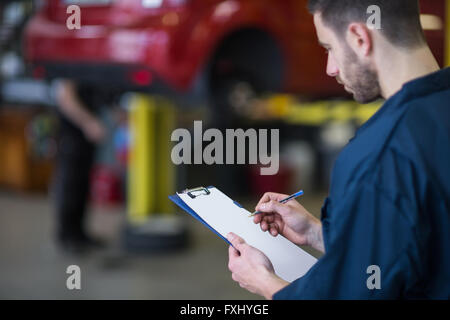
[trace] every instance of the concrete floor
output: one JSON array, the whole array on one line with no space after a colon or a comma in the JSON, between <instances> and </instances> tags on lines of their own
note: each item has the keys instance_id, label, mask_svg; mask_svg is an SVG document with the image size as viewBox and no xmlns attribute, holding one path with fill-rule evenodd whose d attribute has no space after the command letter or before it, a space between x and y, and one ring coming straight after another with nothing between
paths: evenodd
<instances>
[{"instance_id":1,"label":"concrete floor","mask_svg":"<svg viewBox=\"0 0 450 320\"><path fill-rule=\"evenodd\" d=\"M89 221L90 230L110 242L108 249L81 257L64 254L53 244L53 218L49 199L43 195L23 195L0 191L0 299L260 299L260 297L247 292L231 279L231 275L227 268L228 255L226 244L209 230L186 215L185 217L193 241L190 247L180 252L155 255L134 255L125 253L121 248L119 235L125 220L125 210L121 208L92 208ZM66 285L66 268L73 263L81 267L81 290L67 290ZM323 195L304 197L303 205L317 215L320 211Z\"/></svg>"}]
</instances>

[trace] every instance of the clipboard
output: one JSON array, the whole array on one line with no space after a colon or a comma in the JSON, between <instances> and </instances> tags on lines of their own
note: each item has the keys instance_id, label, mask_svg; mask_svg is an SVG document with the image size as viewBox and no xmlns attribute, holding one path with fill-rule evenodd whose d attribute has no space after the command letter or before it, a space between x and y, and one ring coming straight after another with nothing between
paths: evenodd
<instances>
[{"instance_id":1,"label":"clipboard","mask_svg":"<svg viewBox=\"0 0 450 320\"><path fill-rule=\"evenodd\" d=\"M226 239L226 235L230 232L237 234L242 238L250 245L261 251L269 258L273 265L276 274L285 280L291 282L303 276L317 261L317 259L279 234L276 238L272 236L267 232L263 232L258 225L254 224L252 219L248 217L250 213L237 202L227 196L215 187L211 186L206 188L202 187L191 189L169 196L172 201L189 214L204 225L230 245L232 244Z\"/></svg>"}]
</instances>

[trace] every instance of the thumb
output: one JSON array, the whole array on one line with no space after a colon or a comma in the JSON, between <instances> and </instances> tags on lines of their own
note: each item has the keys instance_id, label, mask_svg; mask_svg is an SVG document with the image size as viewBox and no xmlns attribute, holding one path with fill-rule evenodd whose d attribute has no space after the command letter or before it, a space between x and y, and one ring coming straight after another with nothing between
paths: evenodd
<instances>
[{"instance_id":1,"label":"thumb","mask_svg":"<svg viewBox=\"0 0 450 320\"><path fill-rule=\"evenodd\" d=\"M277 213L281 215L283 217L289 214L290 213L290 209L288 206L277 201L271 200L271 201L261 204L257 207L257 210L264 213Z\"/></svg>"},{"instance_id":2,"label":"thumb","mask_svg":"<svg viewBox=\"0 0 450 320\"><path fill-rule=\"evenodd\" d=\"M237 235L231 232L227 234L227 240L231 242L232 246L239 251L240 251L243 249L245 242L246 241Z\"/></svg>"}]
</instances>

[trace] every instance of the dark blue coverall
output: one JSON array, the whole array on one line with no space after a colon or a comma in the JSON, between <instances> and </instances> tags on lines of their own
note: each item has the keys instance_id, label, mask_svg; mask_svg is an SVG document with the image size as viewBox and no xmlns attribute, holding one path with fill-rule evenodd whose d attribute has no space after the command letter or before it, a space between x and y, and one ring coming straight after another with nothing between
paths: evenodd
<instances>
[{"instance_id":1,"label":"dark blue coverall","mask_svg":"<svg viewBox=\"0 0 450 320\"><path fill-rule=\"evenodd\" d=\"M322 220L325 254L305 275L274 295L276 299L450 299L450 67L405 84L401 90L387 101L379 111L357 131L356 135L341 153L333 170L329 194L322 208ZM380 289L374 288L370 277L375 274L369 266L379 266Z\"/></svg>"}]
</instances>

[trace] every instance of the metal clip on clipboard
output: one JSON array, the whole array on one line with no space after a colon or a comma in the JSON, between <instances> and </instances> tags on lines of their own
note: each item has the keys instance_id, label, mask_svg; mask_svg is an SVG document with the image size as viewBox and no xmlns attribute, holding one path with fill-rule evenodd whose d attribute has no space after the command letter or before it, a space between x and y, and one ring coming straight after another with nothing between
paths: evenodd
<instances>
[{"instance_id":1,"label":"metal clip on clipboard","mask_svg":"<svg viewBox=\"0 0 450 320\"><path fill-rule=\"evenodd\" d=\"M209 195L210 193L211 192L207 189L209 188L201 187L196 187L198 188L187 189L182 192L183 193L187 193L187 194L190 198L194 199L199 196L204 195Z\"/></svg>"}]
</instances>

